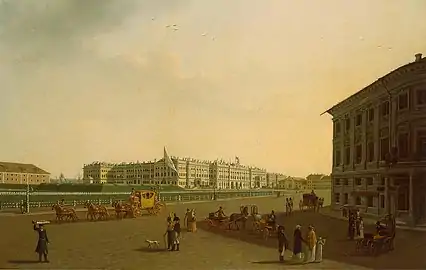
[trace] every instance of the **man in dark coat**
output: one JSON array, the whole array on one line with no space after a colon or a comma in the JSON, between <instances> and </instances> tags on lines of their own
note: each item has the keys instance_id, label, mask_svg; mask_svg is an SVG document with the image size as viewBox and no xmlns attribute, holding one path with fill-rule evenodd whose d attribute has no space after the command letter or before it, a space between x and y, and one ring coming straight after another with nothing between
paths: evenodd
<instances>
[{"instance_id":1,"label":"man in dark coat","mask_svg":"<svg viewBox=\"0 0 426 270\"><path fill-rule=\"evenodd\" d=\"M174 225L175 239L174 244L172 250L180 251L180 238L181 230L180 221L179 217L175 216L174 221Z\"/></svg>"},{"instance_id":2,"label":"man in dark coat","mask_svg":"<svg viewBox=\"0 0 426 270\"><path fill-rule=\"evenodd\" d=\"M36 230L38 233L38 241L37 246L35 250L36 254L37 252L39 256L39 262L43 261L42 260L42 256L44 256L44 260L45 262L49 262L48 259L47 254L48 256L48 244L49 242L46 230L45 230L43 225L41 224L37 226L37 224L34 220L33 223L33 227L35 232Z\"/></svg>"},{"instance_id":3,"label":"man in dark coat","mask_svg":"<svg viewBox=\"0 0 426 270\"><path fill-rule=\"evenodd\" d=\"M289 242L287 237L285 233L285 229L284 226L280 226L282 225L278 226L278 246L279 258L280 262L284 262L284 258L285 250L288 249L288 244Z\"/></svg>"},{"instance_id":4,"label":"man in dark coat","mask_svg":"<svg viewBox=\"0 0 426 270\"><path fill-rule=\"evenodd\" d=\"M169 251L172 251L172 248L174 244L175 238L174 224L170 216L169 218L168 216L167 221L167 229L165 233L165 237L167 234L167 246Z\"/></svg>"},{"instance_id":5,"label":"man in dark coat","mask_svg":"<svg viewBox=\"0 0 426 270\"><path fill-rule=\"evenodd\" d=\"M305 242L305 241L302 236L301 227L300 225L297 225L294 232L293 251L293 257L300 260L301 259L303 258L301 256L302 252L302 243Z\"/></svg>"}]
</instances>

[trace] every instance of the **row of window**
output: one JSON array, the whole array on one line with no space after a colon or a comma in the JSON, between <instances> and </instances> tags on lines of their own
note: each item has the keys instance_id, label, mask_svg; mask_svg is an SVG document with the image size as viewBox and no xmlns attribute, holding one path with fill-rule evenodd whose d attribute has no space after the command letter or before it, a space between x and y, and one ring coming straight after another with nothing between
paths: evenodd
<instances>
[{"instance_id":1,"label":"row of window","mask_svg":"<svg viewBox=\"0 0 426 270\"><path fill-rule=\"evenodd\" d=\"M373 177L369 177L367 178L354 178L354 184L358 186L362 186L364 184L369 185L373 185L374 183L374 179ZM333 180L333 184L336 186L342 185L347 186L349 185L349 179L345 178L341 179L336 178L334 179ZM381 180L380 185L384 185L384 178L381 178Z\"/></svg>"},{"instance_id":2,"label":"row of window","mask_svg":"<svg viewBox=\"0 0 426 270\"><path fill-rule=\"evenodd\" d=\"M364 199L364 204L361 196L355 196L354 201L355 205L360 206L375 207L374 204L374 197L372 196L365 196ZM349 204L349 194L347 193L342 193L344 194L338 193L334 193L334 201L335 203L344 204ZM379 202L380 208L385 208L385 196L380 194L379 198Z\"/></svg>"},{"instance_id":3,"label":"row of window","mask_svg":"<svg viewBox=\"0 0 426 270\"><path fill-rule=\"evenodd\" d=\"M362 163L364 156L368 162L372 162L376 160L375 146L375 142L368 142L366 147L366 151L365 156L363 151L363 144L359 144L355 145L354 153L353 157L353 161L356 165ZM397 154L399 159L405 159L409 157L411 153L410 148L410 136L408 132L403 133L399 133L397 140ZM339 166L343 164L346 165L351 165L351 147L346 147L344 150L343 161L342 158L342 154L339 148L335 150L334 163L334 167ZM426 158L426 131L418 131L417 134L416 148L416 152L421 159ZM385 160L390 148L390 141L388 137L380 138L379 160L383 161Z\"/></svg>"},{"instance_id":4,"label":"row of window","mask_svg":"<svg viewBox=\"0 0 426 270\"><path fill-rule=\"evenodd\" d=\"M397 107L398 111L403 111L409 108L409 98L408 91L399 95L397 101ZM416 106L426 106L426 89L417 89L416 92ZM390 113L390 106L389 101L384 101L379 107L379 112L381 117L387 117ZM375 117L375 108L369 108L367 112L367 122L373 122ZM334 137L341 135L341 125L340 121L334 121ZM361 126L363 122L362 112L355 116L355 126ZM345 132L349 131L351 127L351 120L348 116L344 121L344 126Z\"/></svg>"}]
</instances>

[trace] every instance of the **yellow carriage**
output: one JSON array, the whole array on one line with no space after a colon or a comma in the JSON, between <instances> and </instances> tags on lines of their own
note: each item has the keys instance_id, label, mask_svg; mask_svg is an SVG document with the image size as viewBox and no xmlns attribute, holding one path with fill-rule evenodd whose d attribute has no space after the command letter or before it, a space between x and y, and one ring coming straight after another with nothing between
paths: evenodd
<instances>
[{"instance_id":1,"label":"yellow carriage","mask_svg":"<svg viewBox=\"0 0 426 270\"><path fill-rule=\"evenodd\" d=\"M149 214L154 215L158 215L161 211L165 206L165 204L159 201L157 197L157 193L155 191L149 190L139 190L134 192L134 196L138 198L138 208L141 210L146 210Z\"/></svg>"}]
</instances>

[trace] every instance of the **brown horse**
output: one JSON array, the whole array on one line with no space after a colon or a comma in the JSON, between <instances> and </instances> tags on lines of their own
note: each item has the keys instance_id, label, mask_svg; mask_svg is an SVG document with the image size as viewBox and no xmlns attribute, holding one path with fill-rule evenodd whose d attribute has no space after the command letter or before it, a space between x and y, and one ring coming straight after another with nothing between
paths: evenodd
<instances>
[{"instance_id":1,"label":"brown horse","mask_svg":"<svg viewBox=\"0 0 426 270\"><path fill-rule=\"evenodd\" d=\"M76 212L75 209L62 206L59 204L57 203L52 206L52 210L55 210L56 214L56 220L59 222L64 220L70 220L74 221L78 220L78 217Z\"/></svg>"},{"instance_id":2,"label":"brown horse","mask_svg":"<svg viewBox=\"0 0 426 270\"><path fill-rule=\"evenodd\" d=\"M239 226L238 223L241 223L243 228L247 227L246 226L246 222L248 219L249 213L248 206L241 206L240 209L240 213L232 213L230 216L228 225L230 231L233 224L237 230L239 230Z\"/></svg>"},{"instance_id":3,"label":"brown horse","mask_svg":"<svg viewBox=\"0 0 426 270\"><path fill-rule=\"evenodd\" d=\"M116 215L116 218L119 219L130 217L133 217L133 213L134 211L131 204L125 203L124 204L119 201L115 201L112 203L112 207L114 207Z\"/></svg>"},{"instance_id":4,"label":"brown horse","mask_svg":"<svg viewBox=\"0 0 426 270\"><path fill-rule=\"evenodd\" d=\"M91 202L87 201L84 205L88 210L86 217L88 220L100 220L105 219L106 221L109 217L109 215L108 211L105 206L101 205L94 204Z\"/></svg>"}]
</instances>

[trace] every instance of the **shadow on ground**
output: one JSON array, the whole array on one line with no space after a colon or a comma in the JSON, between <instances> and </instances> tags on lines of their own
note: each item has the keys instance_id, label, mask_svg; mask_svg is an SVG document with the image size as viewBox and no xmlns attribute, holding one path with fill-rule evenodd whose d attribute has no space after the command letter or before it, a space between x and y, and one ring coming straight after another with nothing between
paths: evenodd
<instances>
[{"instance_id":1,"label":"shadow on ground","mask_svg":"<svg viewBox=\"0 0 426 270\"><path fill-rule=\"evenodd\" d=\"M134 251L137 251L147 253L166 253L171 252L164 248L155 248L141 247L143 248L139 248Z\"/></svg>"},{"instance_id":2,"label":"shadow on ground","mask_svg":"<svg viewBox=\"0 0 426 270\"><path fill-rule=\"evenodd\" d=\"M308 225L312 224L316 227L317 237L327 238L323 256L326 259L374 269L426 269L426 246L422 245L419 248L419 243L426 243L426 233L420 232L397 230L395 242L395 250L390 252L375 256L359 254L355 253L355 242L346 239L347 233L347 222L312 212L296 212L291 216L286 216L280 212L278 215L278 223L285 226L287 234L290 239L290 247L292 247L293 233L295 226L299 224L302 226L303 235L306 235ZM224 237L228 237L254 244L269 247L272 249L277 249L277 240L275 235L271 236L268 240L264 240L261 233L253 232L250 218L247 224L247 229L238 231L234 230L230 231L222 228L214 227L210 227L206 221L201 221L197 223L198 228ZM375 227L371 225L366 225L365 232L373 232Z\"/></svg>"},{"instance_id":3,"label":"shadow on ground","mask_svg":"<svg viewBox=\"0 0 426 270\"><path fill-rule=\"evenodd\" d=\"M42 263L37 260L9 260L8 263L15 264L35 264Z\"/></svg>"}]
</instances>

